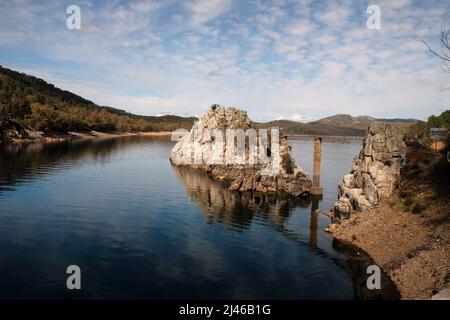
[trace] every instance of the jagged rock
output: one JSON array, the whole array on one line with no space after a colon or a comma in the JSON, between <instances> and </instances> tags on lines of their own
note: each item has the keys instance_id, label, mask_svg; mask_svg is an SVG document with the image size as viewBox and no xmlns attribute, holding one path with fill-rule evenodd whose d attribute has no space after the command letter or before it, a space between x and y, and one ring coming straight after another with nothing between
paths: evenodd
<instances>
[{"instance_id":1,"label":"jagged rock","mask_svg":"<svg viewBox=\"0 0 450 320\"><path fill-rule=\"evenodd\" d=\"M175 165L183 165L204 170L212 177L216 179L220 178L228 183L228 189L234 191L253 191L274 193L284 192L290 195L297 196L309 194L311 186L311 180L307 173L295 164L285 136L279 131L269 131L266 142L261 133L256 131L246 112L233 108L227 108L213 104L207 113L200 117L188 134L182 136L172 150L170 160ZM238 129L247 134L245 141L244 152L236 152L238 145L234 138L230 144L227 133L227 129ZM256 143L250 144L251 138ZM260 161L262 157L266 161ZM275 143L278 138L279 144Z\"/></svg>"},{"instance_id":2,"label":"jagged rock","mask_svg":"<svg viewBox=\"0 0 450 320\"><path fill-rule=\"evenodd\" d=\"M340 217L344 217L346 218L350 217L351 209L352 211L352 206L349 199L345 197L341 197L335 204L334 209L334 211L339 213Z\"/></svg>"},{"instance_id":3,"label":"jagged rock","mask_svg":"<svg viewBox=\"0 0 450 320\"><path fill-rule=\"evenodd\" d=\"M355 187L355 182L356 184L355 178L353 174L348 174L343 177L343 184L348 187L351 188Z\"/></svg>"},{"instance_id":4,"label":"jagged rock","mask_svg":"<svg viewBox=\"0 0 450 320\"><path fill-rule=\"evenodd\" d=\"M367 199L370 203L372 205L377 205L379 199L378 194L378 190L371 178L367 173L363 173L362 176L362 188L365 195Z\"/></svg>"},{"instance_id":5,"label":"jagged rock","mask_svg":"<svg viewBox=\"0 0 450 320\"><path fill-rule=\"evenodd\" d=\"M406 147L403 141L403 133L401 129L392 126L386 123L375 122L369 127L369 132L364 141L363 147L359 155L358 159L353 161L351 173L344 176L342 181L338 186L338 200L334 207L335 216L339 218L348 218L352 211L364 211L378 204L381 198L390 196L397 189L400 181L400 168L405 161Z\"/></svg>"}]
</instances>

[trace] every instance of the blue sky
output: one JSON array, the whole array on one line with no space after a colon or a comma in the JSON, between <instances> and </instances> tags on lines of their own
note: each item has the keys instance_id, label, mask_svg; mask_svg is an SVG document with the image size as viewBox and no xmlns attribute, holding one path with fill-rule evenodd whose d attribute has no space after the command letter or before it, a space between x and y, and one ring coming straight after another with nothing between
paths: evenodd
<instances>
[{"instance_id":1,"label":"blue sky","mask_svg":"<svg viewBox=\"0 0 450 320\"><path fill-rule=\"evenodd\" d=\"M445 72L443 64L420 43L413 38L414 34L422 36L439 49L438 39L443 22L450 26L450 2L429 0L353 1L261 0L109 1L70 0L62 1L0 0L0 65L32 74L101 104L116 107L140 114L176 113L182 115L199 115L215 103L247 109L253 120L267 120L280 118L304 121L338 113L384 117L412 117L424 119L431 114L437 114L450 107L450 74ZM81 30L69 30L66 26L66 7L77 4L81 9ZM381 8L381 30L369 30L366 25L368 6L374 4Z\"/></svg>"}]
</instances>

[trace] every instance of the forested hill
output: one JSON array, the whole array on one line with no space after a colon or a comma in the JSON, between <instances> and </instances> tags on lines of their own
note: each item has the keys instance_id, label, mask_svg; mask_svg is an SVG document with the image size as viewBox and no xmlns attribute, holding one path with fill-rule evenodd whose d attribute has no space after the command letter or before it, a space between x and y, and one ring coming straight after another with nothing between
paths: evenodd
<instances>
[{"instance_id":1,"label":"forested hill","mask_svg":"<svg viewBox=\"0 0 450 320\"><path fill-rule=\"evenodd\" d=\"M271 122L263 123L258 123L257 126L258 128L279 127L284 129L284 133L288 135L308 135L331 136L363 136L366 134L366 130L355 128L341 127L329 124L313 123L302 123L294 121L286 120L276 120Z\"/></svg>"},{"instance_id":2,"label":"forested hill","mask_svg":"<svg viewBox=\"0 0 450 320\"><path fill-rule=\"evenodd\" d=\"M30 126L36 130L48 133L76 131L88 131L92 130L105 132L156 131L171 131L178 128L190 128L196 120L192 117L188 118L170 115L158 117L154 116L142 116L134 115L118 109L98 105L71 92L59 89L43 80L26 74L17 72L0 66L0 130L7 125L9 119L10 120Z\"/></svg>"}]
</instances>

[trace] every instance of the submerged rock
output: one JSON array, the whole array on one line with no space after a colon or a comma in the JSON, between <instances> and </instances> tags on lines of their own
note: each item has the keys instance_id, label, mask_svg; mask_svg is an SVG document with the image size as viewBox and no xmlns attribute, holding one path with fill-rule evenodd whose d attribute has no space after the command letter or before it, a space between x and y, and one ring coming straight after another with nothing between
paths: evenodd
<instances>
[{"instance_id":1,"label":"submerged rock","mask_svg":"<svg viewBox=\"0 0 450 320\"><path fill-rule=\"evenodd\" d=\"M403 141L403 131L386 123L374 122L369 129L369 132L365 139L362 149L357 160L353 160L351 173L345 175L338 187L338 200L334 206L335 216L339 218L348 218L352 211L364 211L378 204L381 199L390 195L398 188L400 180L400 169L405 160L406 147Z\"/></svg>"},{"instance_id":2,"label":"submerged rock","mask_svg":"<svg viewBox=\"0 0 450 320\"><path fill-rule=\"evenodd\" d=\"M252 122L245 111L232 108L228 108L218 105L213 105L194 125L190 132L180 138L172 150L170 159L173 164L187 166L204 170L213 178L225 181L229 190L236 191L254 191L266 193L285 193L295 196L307 195L310 191L311 180L307 173L294 163L286 138L282 133L279 128L263 129L257 132Z\"/></svg>"}]
</instances>

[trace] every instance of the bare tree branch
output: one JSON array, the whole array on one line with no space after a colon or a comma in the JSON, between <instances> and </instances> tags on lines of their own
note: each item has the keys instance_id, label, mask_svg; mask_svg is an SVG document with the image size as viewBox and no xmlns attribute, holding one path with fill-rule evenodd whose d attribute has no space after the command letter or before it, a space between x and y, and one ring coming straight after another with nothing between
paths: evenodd
<instances>
[{"instance_id":1,"label":"bare tree branch","mask_svg":"<svg viewBox=\"0 0 450 320\"><path fill-rule=\"evenodd\" d=\"M414 34L414 38L419 41L423 43L427 48L429 52L440 58L442 60L447 63L447 67L449 72L450 72L450 29L446 30L443 24L441 31L440 41L441 43L441 49L442 53L437 52L437 51L430 46L427 41L426 41L421 37L417 35Z\"/></svg>"},{"instance_id":2,"label":"bare tree branch","mask_svg":"<svg viewBox=\"0 0 450 320\"><path fill-rule=\"evenodd\" d=\"M415 38L416 39L426 45L428 49L430 52L438 57L443 60L448 61L450 62L450 56L446 55L442 55L438 53L422 38L416 35ZM444 43L444 42L442 39L441 41ZM448 43L448 40L447 41Z\"/></svg>"}]
</instances>

